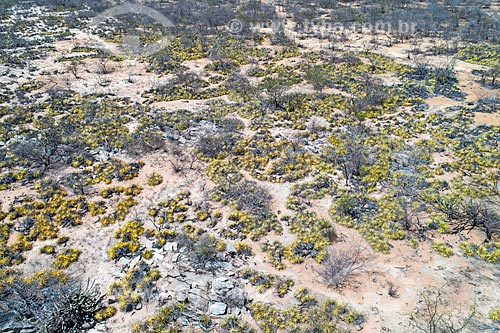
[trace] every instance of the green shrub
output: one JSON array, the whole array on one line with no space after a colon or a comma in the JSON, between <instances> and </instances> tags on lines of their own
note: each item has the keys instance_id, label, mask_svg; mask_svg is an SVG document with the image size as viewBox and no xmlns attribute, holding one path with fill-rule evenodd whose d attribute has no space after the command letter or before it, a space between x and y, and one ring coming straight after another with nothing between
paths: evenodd
<instances>
[{"instance_id":1,"label":"green shrub","mask_svg":"<svg viewBox=\"0 0 500 333\"><path fill-rule=\"evenodd\" d=\"M499 307L490 311L489 316L490 319L496 322L500 323L500 307Z\"/></svg>"},{"instance_id":2,"label":"green shrub","mask_svg":"<svg viewBox=\"0 0 500 333\"><path fill-rule=\"evenodd\" d=\"M163 176L157 173L153 173L153 174L148 175L147 180L148 185L152 186L156 186L162 183L163 181Z\"/></svg>"},{"instance_id":3,"label":"green shrub","mask_svg":"<svg viewBox=\"0 0 500 333\"><path fill-rule=\"evenodd\" d=\"M454 254L453 251L447 244L439 242L437 242L432 245L432 249L438 253L442 256L447 258L453 255Z\"/></svg>"},{"instance_id":4,"label":"green shrub","mask_svg":"<svg viewBox=\"0 0 500 333\"><path fill-rule=\"evenodd\" d=\"M77 261L81 253L81 251L77 249L66 249L61 253L57 255L55 259L52 263L52 266L57 269L64 269L68 268L71 264Z\"/></svg>"}]
</instances>

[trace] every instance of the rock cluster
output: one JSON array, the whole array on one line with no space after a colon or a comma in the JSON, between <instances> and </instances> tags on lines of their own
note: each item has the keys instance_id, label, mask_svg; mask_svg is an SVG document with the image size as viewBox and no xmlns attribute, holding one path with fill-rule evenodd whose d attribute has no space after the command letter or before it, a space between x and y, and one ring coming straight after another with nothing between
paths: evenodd
<instances>
[{"instance_id":1,"label":"rock cluster","mask_svg":"<svg viewBox=\"0 0 500 333\"><path fill-rule=\"evenodd\" d=\"M211 272L194 269L190 264L187 251L176 242L167 243L160 249L155 249L152 258L146 261L151 267L158 268L162 274L162 278L158 281L153 298L153 302L157 301L161 305L173 302L187 303L186 316L195 321L203 314L208 314L214 317L221 317L231 314L240 314L244 309L247 302L247 293L242 286L241 280L235 278L237 270L230 262L222 261L217 263L217 277ZM127 270L132 268L138 264L140 260L139 256L132 259L120 259L114 268L109 271L114 278L122 278ZM107 303L113 303L114 299L109 299Z\"/></svg>"}]
</instances>

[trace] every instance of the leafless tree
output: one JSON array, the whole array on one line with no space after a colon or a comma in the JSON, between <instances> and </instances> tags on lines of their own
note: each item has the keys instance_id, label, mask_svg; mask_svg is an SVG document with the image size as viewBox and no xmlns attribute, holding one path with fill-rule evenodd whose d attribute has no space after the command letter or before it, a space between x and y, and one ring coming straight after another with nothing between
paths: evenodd
<instances>
[{"instance_id":1,"label":"leafless tree","mask_svg":"<svg viewBox=\"0 0 500 333\"><path fill-rule=\"evenodd\" d=\"M500 232L500 217L496 211L490 206L484 202L479 202L471 200L468 201L456 199L441 198L436 201L435 205L438 209L446 214L448 219L448 223L451 227L453 233L469 232L475 229L485 230L486 236L486 240L491 240L494 235L498 235Z\"/></svg>"},{"instance_id":2,"label":"leafless tree","mask_svg":"<svg viewBox=\"0 0 500 333\"><path fill-rule=\"evenodd\" d=\"M465 312L452 307L450 302L446 298L446 294L444 290L444 286L440 287L433 287L425 289L420 292L420 298L418 306L409 315L409 325L414 332L435 333L456 333L463 332L471 323L476 314L475 306Z\"/></svg>"},{"instance_id":3,"label":"leafless tree","mask_svg":"<svg viewBox=\"0 0 500 333\"><path fill-rule=\"evenodd\" d=\"M9 148L13 153L24 162L28 164L31 169L39 169L43 173L52 166L66 159L70 156L70 146L63 142L61 134L55 128L50 128L39 132L33 136L22 141L16 142Z\"/></svg>"},{"instance_id":4,"label":"leafless tree","mask_svg":"<svg viewBox=\"0 0 500 333\"><path fill-rule=\"evenodd\" d=\"M98 74L102 74L103 75L111 73L111 70L109 66L109 58L105 55L101 55L97 58L98 62Z\"/></svg>"},{"instance_id":5,"label":"leafless tree","mask_svg":"<svg viewBox=\"0 0 500 333\"><path fill-rule=\"evenodd\" d=\"M337 288L342 286L349 282L354 276L365 268L370 258L366 254L366 248L360 247L351 247L353 248L334 250L330 250L322 265L321 269L319 271L319 275L328 286Z\"/></svg>"},{"instance_id":6,"label":"leafless tree","mask_svg":"<svg viewBox=\"0 0 500 333\"><path fill-rule=\"evenodd\" d=\"M80 77L78 74L80 70L81 65L82 65L81 61L77 60L71 60L66 66L67 71L73 75L75 79L80 79Z\"/></svg>"},{"instance_id":7,"label":"leafless tree","mask_svg":"<svg viewBox=\"0 0 500 333\"><path fill-rule=\"evenodd\" d=\"M343 147L340 151L335 147L327 147L324 153L325 159L330 162L339 166L344 176L346 185L349 185L353 177L361 176L362 167L369 164L370 151L370 147L364 143L364 141L370 131L365 125L357 125L355 126L348 126L346 131L340 135L342 141Z\"/></svg>"}]
</instances>

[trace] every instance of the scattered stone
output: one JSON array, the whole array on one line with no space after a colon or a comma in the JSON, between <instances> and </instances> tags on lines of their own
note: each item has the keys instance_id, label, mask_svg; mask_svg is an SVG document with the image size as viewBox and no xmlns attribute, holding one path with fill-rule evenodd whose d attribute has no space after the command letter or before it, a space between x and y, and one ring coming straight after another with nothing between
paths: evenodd
<instances>
[{"instance_id":1,"label":"scattered stone","mask_svg":"<svg viewBox=\"0 0 500 333\"><path fill-rule=\"evenodd\" d=\"M165 257L163 254L157 253L155 254L154 254L152 258L152 262L163 262Z\"/></svg>"},{"instance_id":2,"label":"scattered stone","mask_svg":"<svg viewBox=\"0 0 500 333\"><path fill-rule=\"evenodd\" d=\"M360 325L356 325L356 330L359 331L363 330L363 327Z\"/></svg>"},{"instance_id":3,"label":"scattered stone","mask_svg":"<svg viewBox=\"0 0 500 333\"><path fill-rule=\"evenodd\" d=\"M227 245L226 249L229 254L236 254L237 252L237 251L234 244L230 243L232 244L227 244Z\"/></svg>"},{"instance_id":4,"label":"scattered stone","mask_svg":"<svg viewBox=\"0 0 500 333\"><path fill-rule=\"evenodd\" d=\"M138 303L137 305L136 303L135 310L141 310L142 308L142 303Z\"/></svg>"},{"instance_id":5,"label":"scattered stone","mask_svg":"<svg viewBox=\"0 0 500 333\"><path fill-rule=\"evenodd\" d=\"M121 278L125 277L126 274L124 273L119 269L115 267L111 267L113 268L110 268L110 274L115 278Z\"/></svg>"},{"instance_id":6,"label":"scattered stone","mask_svg":"<svg viewBox=\"0 0 500 333\"><path fill-rule=\"evenodd\" d=\"M129 264L129 268L134 268L136 266L140 259L140 256L137 256L135 257L131 260Z\"/></svg>"},{"instance_id":7,"label":"scattered stone","mask_svg":"<svg viewBox=\"0 0 500 333\"><path fill-rule=\"evenodd\" d=\"M166 271L169 271L174 269L174 266L170 264L165 261L161 262L161 264L162 268Z\"/></svg>"},{"instance_id":8,"label":"scattered stone","mask_svg":"<svg viewBox=\"0 0 500 333\"><path fill-rule=\"evenodd\" d=\"M232 263L228 262L219 262L218 264L220 269L222 269L226 271L234 271L235 269L235 268Z\"/></svg>"},{"instance_id":9,"label":"scattered stone","mask_svg":"<svg viewBox=\"0 0 500 333\"><path fill-rule=\"evenodd\" d=\"M164 248L166 251L175 252L178 250L178 242L167 242L166 244L165 242Z\"/></svg>"},{"instance_id":10,"label":"scattered stone","mask_svg":"<svg viewBox=\"0 0 500 333\"><path fill-rule=\"evenodd\" d=\"M81 327L83 331L84 329L85 331L90 329L94 327L95 325L95 323L83 323Z\"/></svg>"},{"instance_id":11,"label":"scattered stone","mask_svg":"<svg viewBox=\"0 0 500 333\"><path fill-rule=\"evenodd\" d=\"M175 253L172 257L172 263L176 263L177 262L180 255L180 253Z\"/></svg>"},{"instance_id":12,"label":"scattered stone","mask_svg":"<svg viewBox=\"0 0 500 333\"><path fill-rule=\"evenodd\" d=\"M121 257L116 263L117 266L121 267L125 266L129 264L129 260L127 258L123 257Z\"/></svg>"},{"instance_id":13,"label":"scattered stone","mask_svg":"<svg viewBox=\"0 0 500 333\"><path fill-rule=\"evenodd\" d=\"M210 314L218 316L219 315L223 315L226 313L227 309L227 305L224 303L220 302L216 302L216 303L211 304L209 310Z\"/></svg>"},{"instance_id":14,"label":"scattered stone","mask_svg":"<svg viewBox=\"0 0 500 333\"><path fill-rule=\"evenodd\" d=\"M93 328L89 330L88 329L87 333L103 333L103 332Z\"/></svg>"}]
</instances>

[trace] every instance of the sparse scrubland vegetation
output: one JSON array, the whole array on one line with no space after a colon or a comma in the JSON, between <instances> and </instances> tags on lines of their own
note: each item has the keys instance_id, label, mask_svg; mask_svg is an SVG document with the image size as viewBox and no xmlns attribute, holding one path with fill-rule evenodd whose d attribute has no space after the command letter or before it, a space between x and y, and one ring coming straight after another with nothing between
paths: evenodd
<instances>
[{"instance_id":1,"label":"sparse scrubland vegetation","mask_svg":"<svg viewBox=\"0 0 500 333\"><path fill-rule=\"evenodd\" d=\"M244 333L257 332L497 332L500 328L500 97L500 3L496 1L230 1L156 1L120 8L109 2L45 1L1 1L0 13L0 332L211 332ZM149 52L131 52L125 48L148 49L168 36L168 46Z\"/></svg>"}]
</instances>

